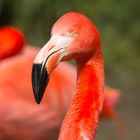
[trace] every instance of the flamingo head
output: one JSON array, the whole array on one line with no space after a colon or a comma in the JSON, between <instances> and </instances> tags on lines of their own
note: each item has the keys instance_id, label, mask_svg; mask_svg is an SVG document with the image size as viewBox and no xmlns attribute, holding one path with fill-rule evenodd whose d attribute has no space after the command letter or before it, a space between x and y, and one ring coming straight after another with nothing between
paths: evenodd
<instances>
[{"instance_id":1,"label":"flamingo head","mask_svg":"<svg viewBox=\"0 0 140 140\"><path fill-rule=\"evenodd\" d=\"M32 73L32 80L33 90L35 97L36 102L39 104L42 98L47 84L49 80L49 78L53 70L58 64L61 61L69 60L72 59L81 60L81 56L83 59L85 55L86 56L85 58L89 55L93 53L100 44L100 40L99 33L94 24L85 16L81 14L73 12L69 12L71 13L67 13L64 15L53 25L51 33L51 37L50 39L39 52L34 61Z\"/></svg>"}]
</instances>

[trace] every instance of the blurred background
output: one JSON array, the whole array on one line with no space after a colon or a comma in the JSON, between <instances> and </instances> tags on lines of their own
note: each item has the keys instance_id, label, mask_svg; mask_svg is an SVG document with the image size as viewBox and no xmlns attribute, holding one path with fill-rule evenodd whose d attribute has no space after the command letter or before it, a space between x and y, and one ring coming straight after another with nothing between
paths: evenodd
<instances>
[{"instance_id":1,"label":"blurred background","mask_svg":"<svg viewBox=\"0 0 140 140\"><path fill-rule=\"evenodd\" d=\"M89 17L93 21L100 31L102 43L103 52L105 63L105 74L106 78L105 81L107 85L120 89L122 91L120 104L117 107L117 111L120 119L124 126L128 139L128 140L132 140L139 139L140 135L140 74L140 14L139 8L140 4L140 0L129 0L125 1L117 0L100 0L96 1L90 0L26 0L22 1L16 0L0 0L0 26L8 25L12 25L18 27L23 31L27 38L27 43L42 47L48 40L50 36L50 31L53 24L59 17L65 13L70 11L74 11L82 13ZM119 140L120 138L118 132L115 125L111 122L107 122L103 121L101 125L97 134L96 140L108 140L106 139Z\"/></svg>"}]
</instances>

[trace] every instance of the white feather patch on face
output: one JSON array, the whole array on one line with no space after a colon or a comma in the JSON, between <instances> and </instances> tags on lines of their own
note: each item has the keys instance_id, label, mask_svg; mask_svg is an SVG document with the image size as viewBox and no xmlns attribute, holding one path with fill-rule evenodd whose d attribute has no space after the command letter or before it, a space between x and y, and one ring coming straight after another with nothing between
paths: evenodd
<instances>
[{"instance_id":1,"label":"white feather patch on face","mask_svg":"<svg viewBox=\"0 0 140 140\"><path fill-rule=\"evenodd\" d=\"M56 34L53 34L51 38L51 40L55 45L65 47L69 45L73 39L71 36L64 36Z\"/></svg>"},{"instance_id":2,"label":"white feather patch on face","mask_svg":"<svg viewBox=\"0 0 140 140\"><path fill-rule=\"evenodd\" d=\"M50 39L42 48L36 57L34 61L34 63L43 63L45 59L46 59L48 55L52 53L54 51L56 51L62 48L64 49L62 50L66 50L67 46L71 43L73 39L72 37L67 35L65 36L60 35L56 34L53 34Z\"/></svg>"}]
</instances>

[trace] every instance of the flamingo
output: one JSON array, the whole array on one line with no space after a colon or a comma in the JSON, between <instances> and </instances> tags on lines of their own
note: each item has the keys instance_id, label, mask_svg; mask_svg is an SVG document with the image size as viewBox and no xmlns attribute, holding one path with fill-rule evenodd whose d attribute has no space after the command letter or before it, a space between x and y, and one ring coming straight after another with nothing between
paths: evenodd
<instances>
[{"instance_id":1,"label":"flamingo","mask_svg":"<svg viewBox=\"0 0 140 140\"><path fill-rule=\"evenodd\" d=\"M48 104L43 104L40 106L38 106L34 103L32 95L32 89L30 79L32 64L33 60L39 49L37 49L25 44L24 42L20 43L22 45L17 47L18 42L26 39L20 34L18 34L19 30L17 28L9 27L2 28L3 32L2 31L0 35L4 38L1 44L1 48L4 48L5 48L6 52L5 55L3 54L5 51L4 51L0 54L1 58L0 65L0 103L1 107L0 112L0 139L32 139L36 140L45 138L50 139L56 139L57 136L57 132L68 105L70 104L70 100L72 96L71 92L72 92L74 86L73 77L64 75L59 72L64 69L68 72L74 75L74 69L67 64L63 64L55 71L53 75L57 81L52 79L52 84L51 82L49 93L54 92L57 94L54 96L51 95L47 96L48 100L47 99ZM14 44L9 41L10 35L14 40ZM59 84L63 84L64 86L63 88L59 88ZM47 126L43 126L44 123L47 123ZM56 135L50 135L54 132ZM65 90L67 91L67 99L66 95ZM16 52L14 55L12 51ZM62 77L65 81L61 80ZM52 132L49 131L52 130Z\"/></svg>"},{"instance_id":2,"label":"flamingo","mask_svg":"<svg viewBox=\"0 0 140 140\"><path fill-rule=\"evenodd\" d=\"M40 106L36 105L33 100L32 91L30 80L33 59L34 59L40 49L34 48L30 45L25 45L25 38L22 32L18 29L10 26L0 28L0 44L1 48L0 57L1 58L0 63L0 107L1 105L0 114L0 139L20 139L24 140L24 139L28 140L32 139L36 140L43 139L51 140L57 138L58 131L64 116L71 102L73 96L76 77L75 67L74 67L67 63L63 63L58 66L53 72L46 92L46 96L47 100L44 100ZM119 97L119 92L115 89L113 90L109 88L105 88L105 98L103 107L103 111L101 114L101 118L112 119L111 115L108 115L111 109L115 112L114 107L118 103ZM61 72L65 71L67 74ZM111 92L115 90L117 92ZM13 40L12 42L11 37Z\"/></svg>"},{"instance_id":3,"label":"flamingo","mask_svg":"<svg viewBox=\"0 0 140 140\"><path fill-rule=\"evenodd\" d=\"M45 45L38 54L34 61L32 73L32 80L33 90L36 102L39 104L42 98L47 84L51 76L53 69L57 66L60 61L64 61L72 59L75 59L77 66L77 79L76 92L74 96L73 100L63 122L58 139L61 140L93 140L95 136L96 130L98 126L99 120L99 116L101 112L103 104L104 94L103 96L104 80L104 69L102 53L101 48L100 36L98 31L96 27L87 17L79 13L71 12L65 14L53 25L51 33L51 37L49 41ZM61 71L64 73L66 71Z\"/></svg>"}]
</instances>

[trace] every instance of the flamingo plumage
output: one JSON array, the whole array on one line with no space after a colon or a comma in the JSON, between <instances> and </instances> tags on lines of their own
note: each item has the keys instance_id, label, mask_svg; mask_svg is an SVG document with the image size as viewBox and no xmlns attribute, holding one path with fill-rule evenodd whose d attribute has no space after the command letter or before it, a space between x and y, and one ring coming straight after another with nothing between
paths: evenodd
<instances>
[{"instance_id":1,"label":"flamingo plumage","mask_svg":"<svg viewBox=\"0 0 140 140\"><path fill-rule=\"evenodd\" d=\"M103 104L104 94L103 96L104 80L104 69L102 53L101 48L100 36L98 30L94 24L85 16L79 13L71 12L65 14L53 25L51 33L51 38L45 46L41 50L35 59L33 67L32 75L33 89L35 97L37 103L40 103L45 90L47 84L51 74L53 70L60 61L69 60L74 58L77 63L77 81L76 92L74 98L70 107L63 122L59 136L58 140L93 140L95 136L99 121L99 116L101 112Z\"/></svg>"},{"instance_id":2,"label":"flamingo plumage","mask_svg":"<svg viewBox=\"0 0 140 140\"><path fill-rule=\"evenodd\" d=\"M25 38L22 32L17 28L10 26L3 26L5 27L1 27L0 30L0 46L1 44L0 49L1 49L0 54L0 60L4 59L5 58L9 57L16 54L21 51L25 42Z\"/></svg>"},{"instance_id":3,"label":"flamingo plumage","mask_svg":"<svg viewBox=\"0 0 140 140\"><path fill-rule=\"evenodd\" d=\"M33 140L45 139L49 140L56 139L60 125L72 99L76 78L76 72L75 68L67 63L63 63L58 66L53 72L45 95L47 100L43 100L43 103L39 106L34 103L32 95L32 91L30 79L32 63L34 58L40 50L29 45L25 45L25 38L19 29L12 27L6 27L0 28L0 34L3 38L1 45L2 50L0 54L0 88L0 107L1 105L0 113L0 139L4 140L5 139L20 139L25 140L35 139ZM109 109L104 109L106 110L101 114L102 118L106 118L110 119L110 116L106 115ZM113 94L111 92L112 96L108 96L107 101L105 104L111 102L118 103L112 98ZM10 44L9 38L14 38L14 43ZM114 110L114 105L113 107L111 103L109 108ZM67 73L62 73L63 70ZM22 45L16 45L20 43ZM8 37L6 36L8 32Z\"/></svg>"},{"instance_id":4,"label":"flamingo plumage","mask_svg":"<svg viewBox=\"0 0 140 140\"><path fill-rule=\"evenodd\" d=\"M74 85L73 80L74 78L68 75L61 74L60 72L63 69L69 73L74 74L74 69L69 65L64 63L59 68L54 71L53 77L58 80L56 82L52 77L52 83L51 81L48 90L50 94L47 98L47 104L42 104L39 108L34 102L32 94L32 89L30 79L32 64L33 60L39 49L34 48L28 45L17 46L17 42L25 39L19 33L17 38L18 29L9 27L2 28L3 32L1 32L1 37L3 33L5 38L5 42L3 41L1 45L2 48L5 48L5 43L6 45L8 41L8 45L6 46L7 53L4 53L1 58L0 65L0 99L1 103L0 118L0 139L12 139L37 139L44 138L51 139L55 139L57 135L58 127L62 121L62 119L69 104L72 94L69 94L72 92ZM10 33L15 41L16 40L14 45L10 43L9 39L6 34L9 29L8 37ZM63 88L60 88L59 84L64 84ZM50 135L53 133L49 131L52 130L56 135ZM20 133L17 133L17 129L21 130ZM51 94L51 92L57 93L55 95ZM47 126L42 125L46 122ZM62 77L65 81L61 80ZM20 43L24 45L24 42ZM12 50L13 52L18 51L13 54ZM4 28L6 32L4 33L4 30ZM8 52L9 55L7 56ZM61 76L61 78L58 77ZM67 91L67 93L64 92Z\"/></svg>"}]
</instances>

